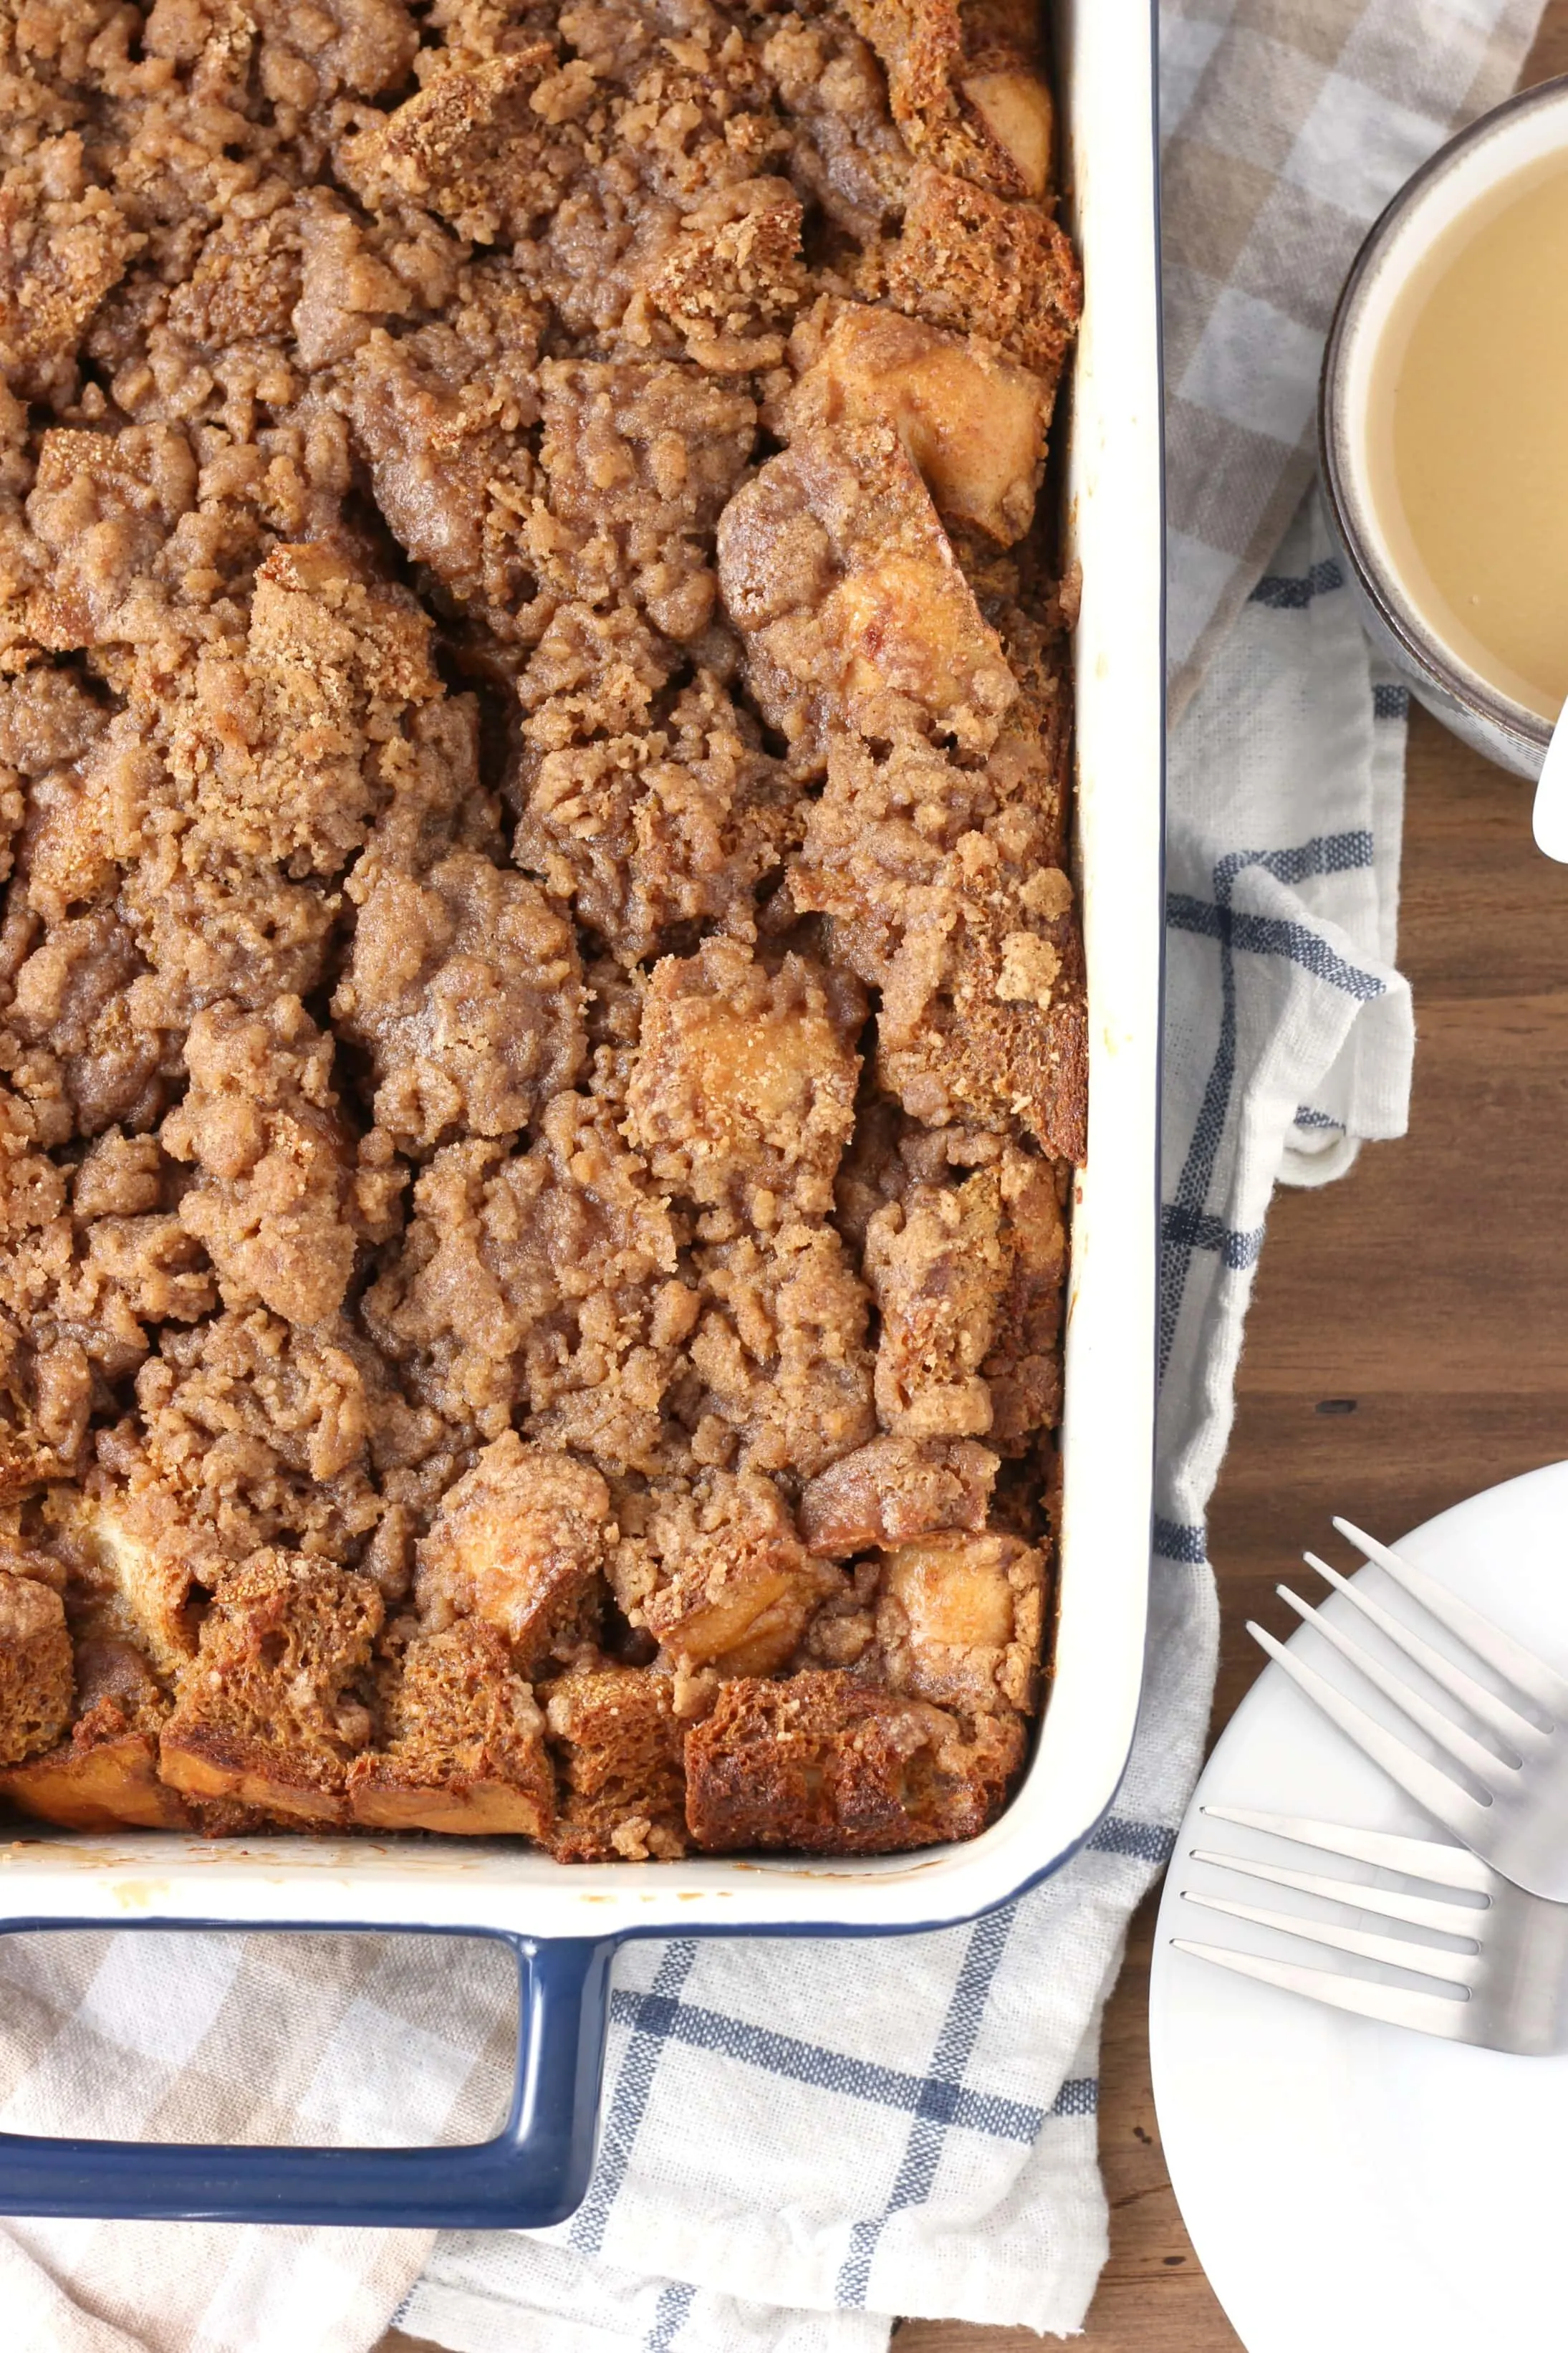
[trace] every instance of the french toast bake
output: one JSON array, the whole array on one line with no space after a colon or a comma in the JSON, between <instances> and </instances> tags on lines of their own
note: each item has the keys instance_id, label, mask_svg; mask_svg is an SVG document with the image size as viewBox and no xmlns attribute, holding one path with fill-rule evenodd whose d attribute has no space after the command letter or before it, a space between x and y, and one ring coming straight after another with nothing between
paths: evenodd
<instances>
[{"instance_id":1,"label":"french toast bake","mask_svg":"<svg viewBox=\"0 0 1568 2353\"><path fill-rule=\"evenodd\" d=\"M1077 265L1053 208L1051 107L1031 0L3 0L0 43L0 1791L20 1812L70 1826L515 1833L571 1862L764 1848L873 1853L974 1835L1006 1802L1043 1675L1068 1182L1086 1146L1084 969L1066 851L1070 613L1037 510L1053 405L1080 305Z\"/></svg>"}]
</instances>

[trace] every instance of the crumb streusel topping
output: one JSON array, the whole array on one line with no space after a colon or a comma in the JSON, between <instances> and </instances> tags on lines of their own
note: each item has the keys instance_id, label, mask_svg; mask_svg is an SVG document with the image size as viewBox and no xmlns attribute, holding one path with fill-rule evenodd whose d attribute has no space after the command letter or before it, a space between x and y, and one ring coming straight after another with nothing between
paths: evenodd
<instances>
[{"instance_id":1,"label":"crumb streusel topping","mask_svg":"<svg viewBox=\"0 0 1568 2353\"><path fill-rule=\"evenodd\" d=\"M875 1852L973 1834L994 1817L1018 1768L1041 1675L1068 1173L1085 1149L1084 966L1066 872L1066 616L1035 508L1079 280L1053 206L1051 105L1028 0L0 0L0 1788L23 1810L73 1826L348 1827L525 1834L566 1861L767 1847Z\"/></svg>"}]
</instances>

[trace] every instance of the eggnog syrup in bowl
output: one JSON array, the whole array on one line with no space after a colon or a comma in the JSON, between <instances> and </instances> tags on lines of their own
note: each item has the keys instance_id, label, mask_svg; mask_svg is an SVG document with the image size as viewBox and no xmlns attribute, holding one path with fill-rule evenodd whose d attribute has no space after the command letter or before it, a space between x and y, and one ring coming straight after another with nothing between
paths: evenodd
<instances>
[{"instance_id":1,"label":"eggnog syrup in bowl","mask_svg":"<svg viewBox=\"0 0 1568 2353\"><path fill-rule=\"evenodd\" d=\"M1372 634L1422 701L1461 736L1517 774L1536 776L1568 691L1568 79L1525 92L1463 132L1413 177L1369 234L1341 297L1325 354L1320 416L1322 470L1330 512Z\"/></svg>"},{"instance_id":2,"label":"eggnog syrup in bowl","mask_svg":"<svg viewBox=\"0 0 1568 2353\"><path fill-rule=\"evenodd\" d=\"M1447 230L1402 290L1392 310L1373 370L1368 423L1370 485L1385 536L1414 596L1439 634L1502 693L1554 722L1568 694L1568 154L1526 169Z\"/></svg>"}]
</instances>

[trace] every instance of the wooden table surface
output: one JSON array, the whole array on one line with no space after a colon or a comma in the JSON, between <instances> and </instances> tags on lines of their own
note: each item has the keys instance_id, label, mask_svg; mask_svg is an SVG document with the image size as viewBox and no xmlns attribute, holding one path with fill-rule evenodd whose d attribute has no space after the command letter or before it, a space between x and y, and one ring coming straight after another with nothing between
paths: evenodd
<instances>
[{"instance_id":1,"label":"wooden table surface","mask_svg":"<svg viewBox=\"0 0 1568 2353\"><path fill-rule=\"evenodd\" d=\"M1411 722L1398 962L1415 990L1417 1042L1410 1132L1401 1142L1367 1146L1350 1176L1321 1191L1280 1191L1271 1208L1238 1381L1236 1430L1210 1515L1225 1631L1213 1728L1216 1735L1258 1672L1258 1653L1242 1629L1250 1616L1285 1635L1296 1623L1272 1589L1307 1543L1321 1543L1336 1510L1376 1529L1405 1530L1479 1489L1568 1454L1568 877L1532 849L1527 786L1482 762L1417 709ZM1111 2212L1111 2255L1079 2344L1085 2353L1237 2353L1238 2345L1188 2242L1164 2168L1150 2086L1146 2021L1152 1901L1134 1919L1126 1967L1108 2010L1101 2071L1101 2149ZM1024 2353L1042 2341L1028 2331L910 2320L897 2330L897 2353ZM1525 81L1568 72L1568 0L1550 0ZM376 2353L420 2353L414 2340L393 2332ZM1354 1401L1354 1412L1318 1410L1328 1398Z\"/></svg>"}]
</instances>

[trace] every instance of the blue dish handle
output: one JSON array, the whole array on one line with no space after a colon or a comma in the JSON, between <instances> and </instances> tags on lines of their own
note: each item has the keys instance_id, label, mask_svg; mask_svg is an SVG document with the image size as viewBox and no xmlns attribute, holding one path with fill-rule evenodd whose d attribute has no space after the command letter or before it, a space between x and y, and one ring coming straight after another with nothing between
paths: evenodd
<instances>
[{"instance_id":1,"label":"blue dish handle","mask_svg":"<svg viewBox=\"0 0 1568 2353\"><path fill-rule=\"evenodd\" d=\"M0 2214L37 2217L187 2220L349 2226L483 2229L540 2228L564 2220L584 2199L592 2168L608 2014L608 1982L615 1941L503 1937L515 1953L520 1973L520 2042L510 2112L499 2136L482 2144L448 2147L380 2148L235 2147L50 2138L0 2133Z\"/></svg>"}]
</instances>

